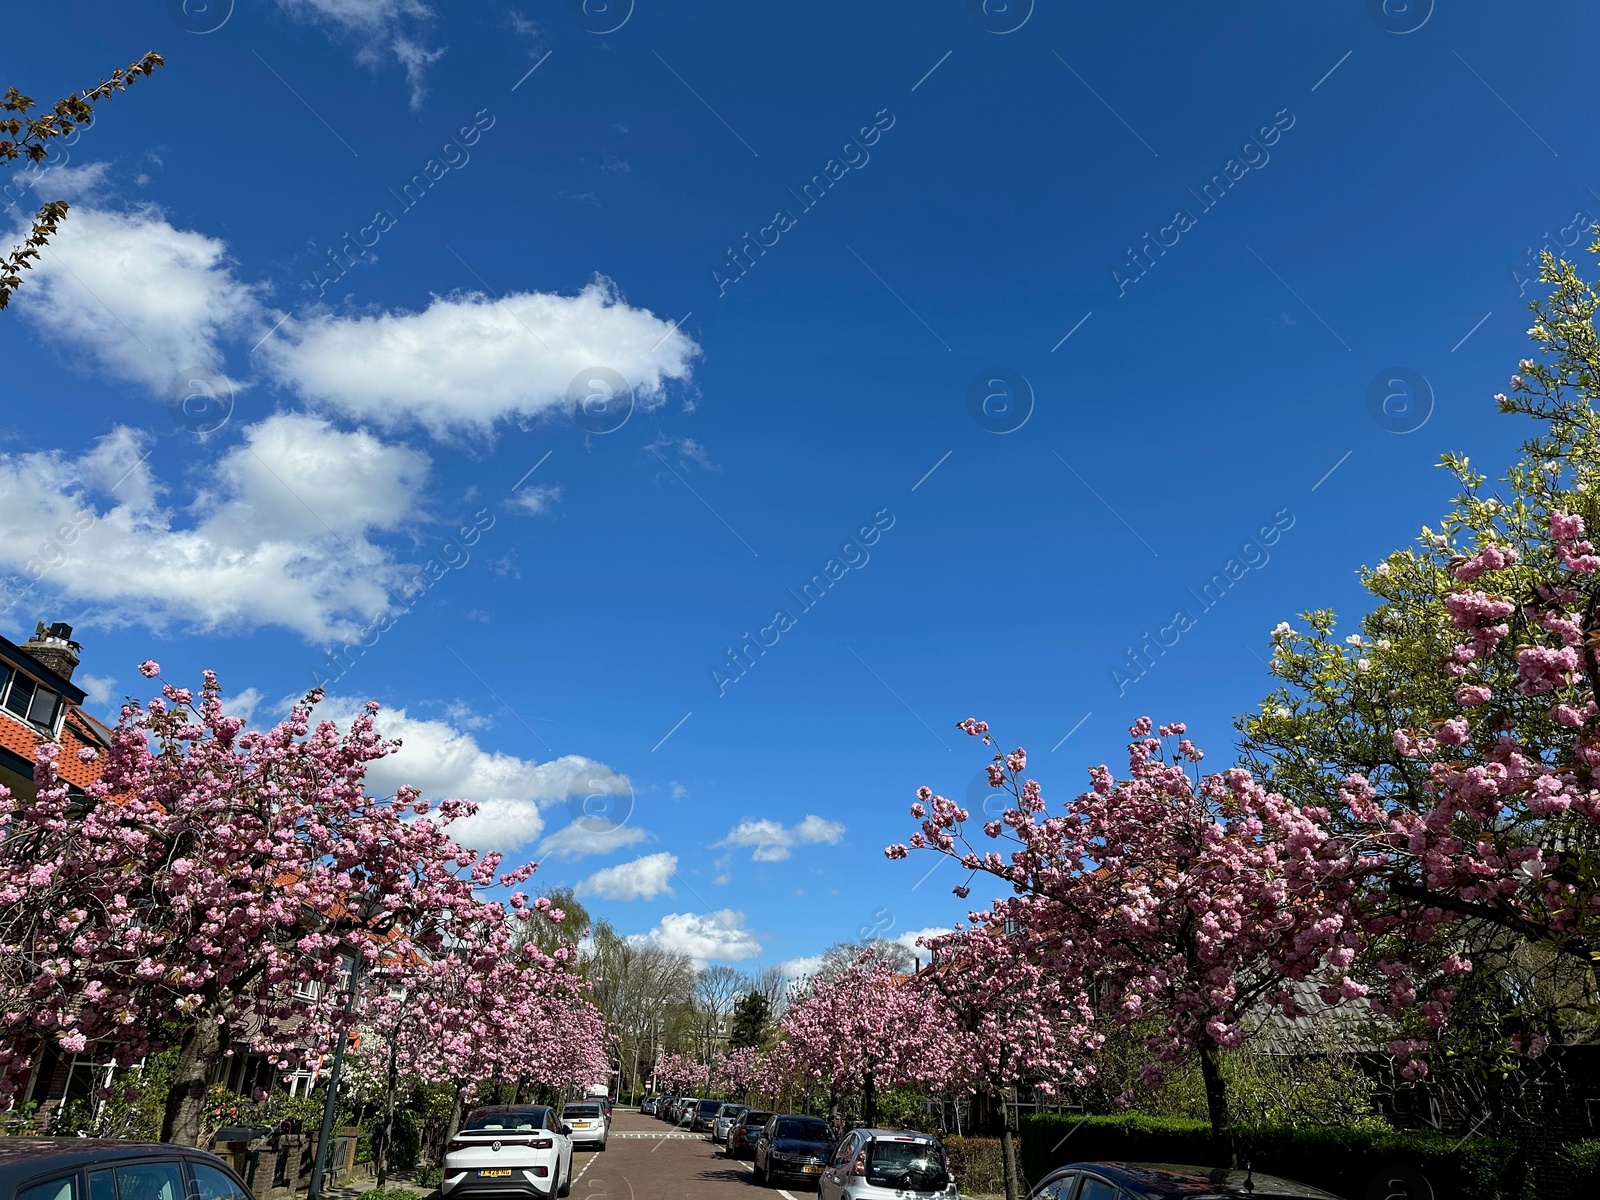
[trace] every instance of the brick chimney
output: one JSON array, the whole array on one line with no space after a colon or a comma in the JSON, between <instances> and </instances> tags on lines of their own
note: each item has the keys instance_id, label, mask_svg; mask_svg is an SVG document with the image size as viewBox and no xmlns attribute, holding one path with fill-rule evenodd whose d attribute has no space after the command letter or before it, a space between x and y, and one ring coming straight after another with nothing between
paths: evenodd
<instances>
[{"instance_id":1,"label":"brick chimney","mask_svg":"<svg viewBox=\"0 0 1600 1200\"><path fill-rule=\"evenodd\" d=\"M80 644L71 639L72 626L57 621L47 627L42 621L37 623L34 637L21 645L21 649L54 673L69 682L79 661Z\"/></svg>"}]
</instances>

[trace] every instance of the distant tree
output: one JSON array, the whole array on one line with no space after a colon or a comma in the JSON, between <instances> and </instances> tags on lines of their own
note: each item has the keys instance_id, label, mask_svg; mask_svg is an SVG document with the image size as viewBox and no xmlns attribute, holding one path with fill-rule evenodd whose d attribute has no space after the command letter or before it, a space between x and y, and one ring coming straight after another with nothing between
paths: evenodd
<instances>
[{"instance_id":1,"label":"distant tree","mask_svg":"<svg viewBox=\"0 0 1600 1200\"><path fill-rule=\"evenodd\" d=\"M749 990L760 993L767 1002L769 1013L774 1015L778 1013L786 996L788 979L780 966L773 965L767 967L749 979Z\"/></svg>"},{"instance_id":2,"label":"distant tree","mask_svg":"<svg viewBox=\"0 0 1600 1200\"><path fill-rule=\"evenodd\" d=\"M711 1062L717 1051L721 1024L730 1012L741 981L739 973L727 966L712 966L699 972L695 985L695 999L700 1031L702 1062Z\"/></svg>"},{"instance_id":3,"label":"distant tree","mask_svg":"<svg viewBox=\"0 0 1600 1200\"><path fill-rule=\"evenodd\" d=\"M545 909L562 914L556 921L544 921L528 924L518 930L515 948L520 949L523 942L532 942L543 954L553 954L562 947L573 949L590 931L590 916L587 910L576 898L574 890L567 886L557 886L546 891L543 898L549 902Z\"/></svg>"},{"instance_id":4,"label":"distant tree","mask_svg":"<svg viewBox=\"0 0 1600 1200\"><path fill-rule=\"evenodd\" d=\"M819 979L832 979L854 966L862 964L880 964L897 973L908 974L914 971L917 961L915 952L898 942L879 938L871 938L858 942L839 942L831 946L824 952L816 974Z\"/></svg>"},{"instance_id":5,"label":"distant tree","mask_svg":"<svg viewBox=\"0 0 1600 1200\"><path fill-rule=\"evenodd\" d=\"M48 156L50 140L68 136L93 122L93 103L131 86L140 75L148 75L165 63L159 54L151 52L127 68L115 70L110 79L104 79L95 87L57 101L49 113L35 117L25 116L36 103L12 86L0 100L0 134L0 162L13 163L22 158L29 164L37 164ZM28 269L65 218L69 207L63 200L46 201L34 217L30 231L22 243L0 259L0 310L7 307L11 294L21 285L20 270Z\"/></svg>"},{"instance_id":6,"label":"distant tree","mask_svg":"<svg viewBox=\"0 0 1600 1200\"><path fill-rule=\"evenodd\" d=\"M770 1005L765 995L761 991L751 990L740 999L734 1010L729 1039L729 1050L760 1047L765 1044L771 1012Z\"/></svg>"}]
</instances>

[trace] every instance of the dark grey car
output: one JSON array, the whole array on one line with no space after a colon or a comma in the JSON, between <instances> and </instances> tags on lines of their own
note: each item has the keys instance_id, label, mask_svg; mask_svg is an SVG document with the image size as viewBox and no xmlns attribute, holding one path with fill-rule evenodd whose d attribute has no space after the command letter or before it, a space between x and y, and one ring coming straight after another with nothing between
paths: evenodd
<instances>
[{"instance_id":1,"label":"dark grey car","mask_svg":"<svg viewBox=\"0 0 1600 1200\"><path fill-rule=\"evenodd\" d=\"M192 1147L96 1139L0 1137L0 1200L251 1200L249 1189L227 1164L214 1155Z\"/></svg>"}]
</instances>

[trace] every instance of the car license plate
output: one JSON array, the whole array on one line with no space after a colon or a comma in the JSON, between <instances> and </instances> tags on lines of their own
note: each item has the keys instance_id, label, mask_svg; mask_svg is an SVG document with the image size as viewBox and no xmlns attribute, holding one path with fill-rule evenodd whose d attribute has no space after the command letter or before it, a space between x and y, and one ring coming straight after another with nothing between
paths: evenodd
<instances>
[{"instance_id":1,"label":"car license plate","mask_svg":"<svg viewBox=\"0 0 1600 1200\"><path fill-rule=\"evenodd\" d=\"M508 1178L512 1176L513 1172L509 1169L483 1169L478 1172L478 1177L483 1178Z\"/></svg>"},{"instance_id":2,"label":"car license plate","mask_svg":"<svg viewBox=\"0 0 1600 1200\"><path fill-rule=\"evenodd\" d=\"M823 1167L818 1164L811 1164L802 1167L802 1173L807 1175L814 1174L821 1174Z\"/></svg>"}]
</instances>

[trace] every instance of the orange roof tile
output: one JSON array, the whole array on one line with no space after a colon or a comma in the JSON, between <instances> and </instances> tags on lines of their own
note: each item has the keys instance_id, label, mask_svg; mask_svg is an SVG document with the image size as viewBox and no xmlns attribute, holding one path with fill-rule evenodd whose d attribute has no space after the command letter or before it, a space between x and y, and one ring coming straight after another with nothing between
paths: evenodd
<instances>
[{"instance_id":1,"label":"orange roof tile","mask_svg":"<svg viewBox=\"0 0 1600 1200\"><path fill-rule=\"evenodd\" d=\"M58 775L68 783L81 789L98 779L103 769L103 758L85 763L78 758L78 751L86 746L103 753L108 744L95 728L98 724L75 707L69 707L64 721L60 741L61 753L57 761ZM47 740L31 726L4 710L0 710L0 745L32 763L38 745Z\"/></svg>"}]
</instances>

